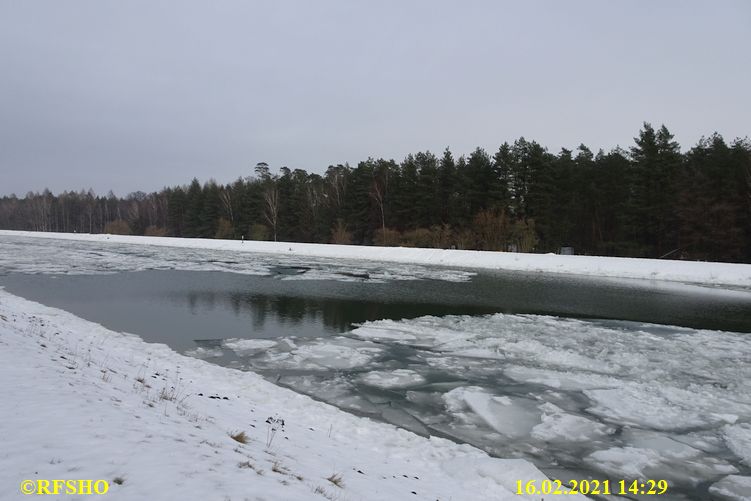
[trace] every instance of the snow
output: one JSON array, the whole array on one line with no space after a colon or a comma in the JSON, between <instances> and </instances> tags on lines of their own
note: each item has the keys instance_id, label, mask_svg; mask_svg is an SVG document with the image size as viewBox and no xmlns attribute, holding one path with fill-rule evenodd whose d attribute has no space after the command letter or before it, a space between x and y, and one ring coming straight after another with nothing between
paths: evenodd
<instances>
[{"instance_id":1,"label":"snow","mask_svg":"<svg viewBox=\"0 0 751 501\"><path fill-rule=\"evenodd\" d=\"M72 234L0 230L0 236L69 240L103 243L111 245L124 244L223 251L232 251L232 256L241 253L258 253L284 256L368 261L467 268L574 274L604 277L633 278L661 281L671 281L745 287L751 286L751 265L743 264L587 256L575 256L416 248L405 248L276 242L178 238L108 235ZM264 273L263 268L245 268L234 263L211 263L207 268L250 273ZM465 280L469 277L460 271L450 271L440 279L451 280ZM313 270L310 277L300 276L290 276L297 279L316 278ZM370 277L376 280L395 278L386 276ZM346 274L342 279L351 280L358 277Z\"/></svg>"},{"instance_id":2,"label":"snow","mask_svg":"<svg viewBox=\"0 0 751 501\"><path fill-rule=\"evenodd\" d=\"M19 298L0 290L0 388L5 404L0 407L0 436L4 437L0 457L0 493L19 493L19 484L24 479L92 478L110 481L109 499L470 499L515 500L516 481L546 478L531 463L517 459L495 459L473 447L438 438L425 438L392 426L360 418L270 383L253 373L237 371L178 354L163 345L146 343L136 336L114 332L65 312ZM277 415L286 422L269 446L266 419ZM229 436L245 431L248 443L239 443ZM342 476L341 487L326 479L335 474ZM120 486L112 481L118 477L125 481Z\"/></svg>"}]
</instances>

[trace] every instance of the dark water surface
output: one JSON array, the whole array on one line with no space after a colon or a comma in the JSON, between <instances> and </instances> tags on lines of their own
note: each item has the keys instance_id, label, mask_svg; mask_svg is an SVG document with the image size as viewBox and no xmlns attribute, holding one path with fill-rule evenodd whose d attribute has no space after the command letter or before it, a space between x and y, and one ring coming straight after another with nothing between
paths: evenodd
<instances>
[{"instance_id":1,"label":"dark water surface","mask_svg":"<svg viewBox=\"0 0 751 501\"><path fill-rule=\"evenodd\" d=\"M51 306L60 308L113 329L138 334L148 341L165 343L181 352L194 346L193 340L217 338L256 338L298 336L320 336L345 332L354 324L370 320L413 318L425 315L467 314L472 315L497 312L546 314L558 316L628 320L707 329L751 332L751 293L691 285L623 279L601 279L576 276L513 272L481 272L466 283L437 280L411 280L386 282L319 280L289 280L295 270L276 268L271 276L246 275L221 272L180 271L144 271L97 275L8 274L0 277L0 284L12 293Z\"/></svg>"}]
</instances>

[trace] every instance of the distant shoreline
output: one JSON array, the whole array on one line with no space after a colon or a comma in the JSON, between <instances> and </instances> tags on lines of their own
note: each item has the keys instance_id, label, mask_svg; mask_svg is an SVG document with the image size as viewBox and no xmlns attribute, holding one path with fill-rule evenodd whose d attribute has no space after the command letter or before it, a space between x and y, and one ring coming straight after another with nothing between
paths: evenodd
<instances>
[{"instance_id":1,"label":"distant shoreline","mask_svg":"<svg viewBox=\"0 0 751 501\"><path fill-rule=\"evenodd\" d=\"M686 261L615 257L517 253L465 250L300 243L289 242L249 241L191 238L134 236L101 234L65 233L0 230L0 236L99 242L106 243L220 250L242 252L304 256L339 259L360 260L481 269L571 274L601 277L639 279L737 287L751 287L751 264Z\"/></svg>"}]
</instances>

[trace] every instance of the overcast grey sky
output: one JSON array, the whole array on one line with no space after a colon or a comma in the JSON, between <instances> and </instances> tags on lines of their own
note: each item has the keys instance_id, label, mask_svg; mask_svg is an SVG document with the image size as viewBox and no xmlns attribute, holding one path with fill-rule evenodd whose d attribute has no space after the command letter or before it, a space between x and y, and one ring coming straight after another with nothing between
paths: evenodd
<instances>
[{"instance_id":1,"label":"overcast grey sky","mask_svg":"<svg viewBox=\"0 0 751 501\"><path fill-rule=\"evenodd\" d=\"M408 153L429 149L438 154L448 145L457 156L480 146L492 153L503 142L526 136L555 151L584 142L593 149L630 146L643 121L667 125L685 149L716 130L728 139L751 135L751 1L734 1L372 1L56 1L0 0L0 195L49 188L55 192L92 187L102 194L111 188L118 194L188 183L193 176L225 182L250 174L257 161L322 173L329 164L361 161L369 156L402 159Z\"/></svg>"}]
</instances>

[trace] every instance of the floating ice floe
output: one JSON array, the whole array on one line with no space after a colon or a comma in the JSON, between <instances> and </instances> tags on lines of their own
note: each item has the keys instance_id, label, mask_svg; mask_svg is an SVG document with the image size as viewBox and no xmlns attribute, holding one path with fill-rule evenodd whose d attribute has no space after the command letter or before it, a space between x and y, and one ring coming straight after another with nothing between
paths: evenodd
<instances>
[{"instance_id":1,"label":"floating ice floe","mask_svg":"<svg viewBox=\"0 0 751 501\"><path fill-rule=\"evenodd\" d=\"M364 383L373 386L383 388L402 388L414 386L424 383L426 379L421 375L413 370L405 369L398 369L391 371L371 371L361 376L360 380Z\"/></svg>"},{"instance_id":2,"label":"floating ice floe","mask_svg":"<svg viewBox=\"0 0 751 501\"><path fill-rule=\"evenodd\" d=\"M473 415L478 417L494 430L510 438L517 438L528 436L533 429L540 421L540 412L534 401L524 398L501 396L496 396L479 387L461 387L450 391L443 396L448 410L465 421L471 422ZM468 409L472 414L466 413Z\"/></svg>"},{"instance_id":3,"label":"floating ice floe","mask_svg":"<svg viewBox=\"0 0 751 501\"><path fill-rule=\"evenodd\" d=\"M239 356L245 356L269 349L277 345L277 341L266 339L238 339L234 338L225 340L222 343L223 346L233 351Z\"/></svg>"},{"instance_id":4,"label":"floating ice floe","mask_svg":"<svg viewBox=\"0 0 751 501\"><path fill-rule=\"evenodd\" d=\"M496 454L542 457L613 478L662 477L689 491L702 482L712 482L741 471L741 463L751 456L748 423L751 419L751 397L746 386L751 377L751 337L743 334L614 321L591 321L544 316L495 314L480 317L452 316L366 322L345 336L299 340L300 345L277 363L264 359L264 368L332 368L340 382L336 395L318 396L338 405L354 405L416 431L423 426L434 432L476 445ZM373 385L395 394L387 408L407 410L409 414L389 416L365 393ZM406 363L410 366L403 385L395 370ZM317 386L328 377L322 371ZM411 416L419 420L420 426L410 422ZM345 364L336 355L347 358Z\"/></svg>"},{"instance_id":5,"label":"floating ice floe","mask_svg":"<svg viewBox=\"0 0 751 501\"><path fill-rule=\"evenodd\" d=\"M642 465L641 472L636 478L670 478L672 482L679 481L685 484L697 485L708 478L718 478L725 475L738 473L738 469L720 458L708 456L698 449L687 444L678 437L645 430L626 428L620 439L629 446L622 448L613 448L606 451L595 452L584 460L592 462L594 467L612 474L624 460L628 463L635 452L650 460Z\"/></svg>"},{"instance_id":6,"label":"floating ice floe","mask_svg":"<svg viewBox=\"0 0 751 501\"><path fill-rule=\"evenodd\" d=\"M223 351L219 348L214 348L196 347L185 352L185 355L201 359L217 358L223 356Z\"/></svg>"},{"instance_id":7,"label":"floating ice floe","mask_svg":"<svg viewBox=\"0 0 751 501\"><path fill-rule=\"evenodd\" d=\"M725 501L748 501L751 497L751 477L734 475L730 475L726 477L710 486L709 491L711 495L720 500Z\"/></svg>"},{"instance_id":8,"label":"floating ice floe","mask_svg":"<svg viewBox=\"0 0 751 501\"><path fill-rule=\"evenodd\" d=\"M276 341L275 346L270 346L262 350L258 350L258 355L251 359L251 363L258 368L309 370L339 370L365 367L383 352L382 348L373 343L359 341L341 336L333 336L325 338L282 338ZM253 354L250 350L243 354Z\"/></svg>"},{"instance_id":9,"label":"floating ice floe","mask_svg":"<svg viewBox=\"0 0 751 501\"><path fill-rule=\"evenodd\" d=\"M751 424L747 423L743 423L735 425L727 425L723 427L723 437L729 449L741 459L747 466L751 466ZM748 494L751 495L751 489Z\"/></svg>"},{"instance_id":10,"label":"floating ice floe","mask_svg":"<svg viewBox=\"0 0 751 501\"><path fill-rule=\"evenodd\" d=\"M578 415L568 413L550 402L546 402L539 407L542 412L540 417L541 423L533 427L530 434L533 438L547 442L579 442L590 443L614 433L615 428Z\"/></svg>"}]
</instances>

